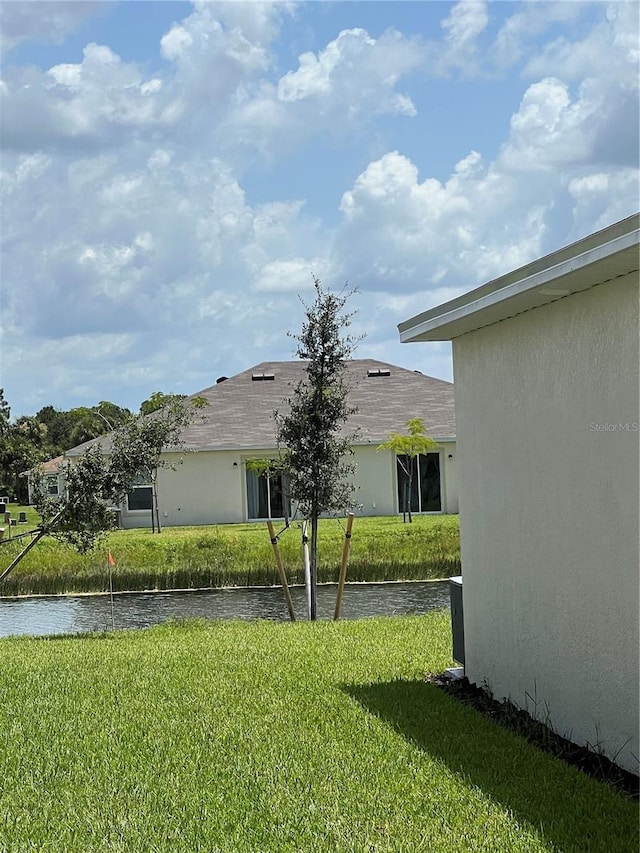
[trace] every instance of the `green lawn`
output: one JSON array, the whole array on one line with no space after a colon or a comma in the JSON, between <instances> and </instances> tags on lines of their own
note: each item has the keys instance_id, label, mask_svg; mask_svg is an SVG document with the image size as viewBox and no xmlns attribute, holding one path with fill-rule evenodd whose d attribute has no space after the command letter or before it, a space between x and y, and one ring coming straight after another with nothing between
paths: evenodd
<instances>
[{"instance_id":1,"label":"green lawn","mask_svg":"<svg viewBox=\"0 0 640 853\"><path fill-rule=\"evenodd\" d=\"M111 550L116 562L113 580L115 590L165 589L279 584L278 576L266 524L255 523L198 527L167 527L158 535L146 529L111 532L94 552L83 556L71 548L48 537L39 542L0 587L0 595L104 591L108 590L107 549ZM354 523L348 577L351 581L416 580L444 577L460 573L459 516L417 516L412 524L403 524L401 517L356 518ZM319 536L319 582L337 581L344 541L344 522L321 520ZM300 528L294 525L280 537L280 547L290 584L303 582ZM14 539L0 547L0 572L18 551L19 542ZM14 535L36 525L35 515L31 509L33 525L11 528Z\"/></svg>"},{"instance_id":2,"label":"green lawn","mask_svg":"<svg viewBox=\"0 0 640 853\"><path fill-rule=\"evenodd\" d=\"M582 851L624 853L637 849L637 804L537 749L424 681L425 673L449 665L449 617L441 613L424 616L332 623L182 623L141 631L70 638L1 640L0 721L0 849L3 853L182 852L261 853L336 851L343 853L453 851Z\"/></svg>"}]
</instances>

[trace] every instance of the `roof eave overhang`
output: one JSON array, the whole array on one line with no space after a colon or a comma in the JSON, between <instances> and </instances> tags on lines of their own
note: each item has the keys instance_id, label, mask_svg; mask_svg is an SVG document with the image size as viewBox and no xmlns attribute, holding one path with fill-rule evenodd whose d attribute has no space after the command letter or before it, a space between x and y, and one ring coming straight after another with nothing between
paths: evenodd
<instances>
[{"instance_id":1,"label":"roof eave overhang","mask_svg":"<svg viewBox=\"0 0 640 853\"><path fill-rule=\"evenodd\" d=\"M522 271L524 276L501 286L501 281L511 276L496 280L494 289L487 291L486 286L457 299L401 323L398 327L401 343L424 341L446 341L573 294L621 277L638 270L640 231L637 226L633 230L528 275L526 266Z\"/></svg>"}]
</instances>

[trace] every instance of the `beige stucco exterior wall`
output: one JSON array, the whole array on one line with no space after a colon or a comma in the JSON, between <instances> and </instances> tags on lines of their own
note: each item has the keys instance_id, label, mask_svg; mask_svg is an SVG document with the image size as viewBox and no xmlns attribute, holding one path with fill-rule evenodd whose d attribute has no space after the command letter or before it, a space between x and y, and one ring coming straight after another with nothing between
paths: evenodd
<instances>
[{"instance_id":1,"label":"beige stucco exterior wall","mask_svg":"<svg viewBox=\"0 0 640 853\"><path fill-rule=\"evenodd\" d=\"M232 451L202 451L195 453L186 453L182 456L167 454L168 459L182 460L175 470L161 468L158 473L158 498L161 524L166 526L195 525L243 521L244 469L241 464L242 454ZM150 513L146 511L129 512L125 509L122 515L123 527L139 527L150 526Z\"/></svg>"},{"instance_id":2,"label":"beige stucco exterior wall","mask_svg":"<svg viewBox=\"0 0 640 853\"><path fill-rule=\"evenodd\" d=\"M353 479L356 490L354 498L357 503L363 505L356 513L364 516L391 515L397 513L397 505L394 464L394 456L389 452L377 452L375 444L369 446L359 446L355 448L353 460L357 466L356 474Z\"/></svg>"},{"instance_id":3,"label":"beige stucco exterior wall","mask_svg":"<svg viewBox=\"0 0 640 853\"><path fill-rule=\"evenodd\" d=\"M363 506L357 512L364 516L385 515L393 515L399 512L397 492L397 475L395 455L387 451L376 451L377 445L363 446L355 447L354 461L357 465L357 472L354 481L357 490L355 500ZM458 513L458 486L457 482L456 441L441 442L439 451L440 459L442 502L442 512L447 513Z\"/></svg>"},{"instance_id":4,"label":"beige stucco exterior wall","mask_svg":"<svg viewBox=\"0 0 640 853\"><path fill-rule=\"evenodd\" d=\"M487 683L497 697L507 697L553 724L556 730L577 742L601 747L622 765L638 773L639 572L638 275L603 284L453 340L458 445L466 660L466 673L472 682Z\"/></svg>"},{"instance_id":5,"label":"beige stucco exterior wall","mask_svg":"<svg viewBox=\"0 0 640 853\"><path fill-rule=\"evenodd\" d=\"M169 526L243 522L248 520L244 462L248 456L270 456L272 451L265 450L248 453L239 451L204 451L184 454L176 470L161 468L158 474L158 492L161 524ZM355 500L363 506L357 513L363 515L392 515L398 512L395 458L390 452L376 452L376 445L361 445L354 448L353 460L357 467L353 482L356 487ZM440 452L444 512L457 512L458 500L455 473L455 442L444 443ZM129 511L125 508L122 513L122 525L126 528L151 526L150 511ZM177 461L180 457L166 454Z\"/></svg>"}]
</instances>

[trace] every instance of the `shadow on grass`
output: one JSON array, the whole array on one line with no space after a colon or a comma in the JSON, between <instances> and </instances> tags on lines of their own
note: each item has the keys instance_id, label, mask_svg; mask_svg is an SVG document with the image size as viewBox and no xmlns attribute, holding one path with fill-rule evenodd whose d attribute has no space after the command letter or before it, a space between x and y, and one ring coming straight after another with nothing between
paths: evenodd
<instances>
[{"instance_id":1,"label":"shadow on grass","mask_svg":"<svg viewBox=\"0 0 640 853\"><path fill-rule=\"evenodd\" d=\"M520 822L525 821L560 850L621 852L638 850L637 805L609 788L537 749L523 739L504 730L475 710L464 706L427 681L398 681L368 685L343 685L345 692L417 747L512 812Z\"/></svg>"}]
</instances>

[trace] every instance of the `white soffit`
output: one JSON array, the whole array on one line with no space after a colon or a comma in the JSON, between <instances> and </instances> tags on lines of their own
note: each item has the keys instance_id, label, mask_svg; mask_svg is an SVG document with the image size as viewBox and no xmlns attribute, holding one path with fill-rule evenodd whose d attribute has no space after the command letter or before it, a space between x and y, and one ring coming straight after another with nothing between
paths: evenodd
<instances>
[{"instance_id":1,"label":"white soffit","mask_svg":"<svg viewBox=\"0 0 640 853\"><path fill-rule=\"evenodd\" d=\"M464 295L403 322L398 326L401 342L436 341L450 340L463 334L500 321L567 296L639 270L640 213L612 226L511 273L507 274Z\"/></svg>"}]
</instances>

